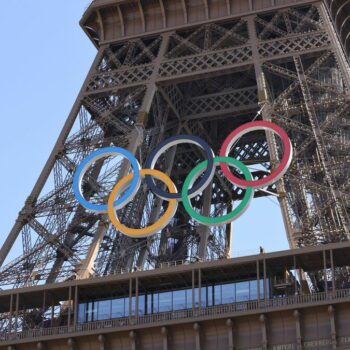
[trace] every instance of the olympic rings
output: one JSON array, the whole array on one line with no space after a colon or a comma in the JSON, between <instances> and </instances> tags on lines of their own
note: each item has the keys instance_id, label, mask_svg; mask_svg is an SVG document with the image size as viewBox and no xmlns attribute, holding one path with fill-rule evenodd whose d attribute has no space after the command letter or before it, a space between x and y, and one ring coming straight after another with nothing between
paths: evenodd
<instances>
[{"instance_id":1,"label":"olympic rings","mask_svg":"<svg viewBox=\"0 0 350 350\"><path fill-rule=\"evenodd\" d=\"M220 156L228 156L234 143L241 137L247 133L258 130L270 130L276 134L279 135L283 143L284 149L284 154L277 168L273 170L273 172L264 178L258 180L248 181L237 177L232 174L225 163L221 163L221 168L225 176L230 182L239 187L246 188L249 186L256 188L267 186L277 181L285 174L289 167L292 159L292 155L293 155L291 142L286 132L282 128L271 122L265 121L254 121L242 125L229 134L222 146L220 152Z\"/></svg>"},{"instance_id":2,"label":"olympic rings","mask_svg":"<svg viewBox=\"0 0 350 350\"><path fill-rule=\"evenodd\" d=\"M130 186L120 198L114 203L114 207L118 209L127 204L136 193L138 191L140 183L140 165L132 153L125 149L117 147L106 147L97 150L92 153L82 161L82 162L78 167L74 175L73 182L73 190L76 197L80 204L90 211L104 213L108 211L107 204L93 204L85 199L82 193L82 180L88 169L93 162L105 157L115 155L120 155L126 158L130 161L133 170L134 176L130 184Z\"/></svg>"},{"instance_id":3,"label":"olympic rings","mask_svg":"<svg viewBox=\"0 0 350 350\"><path fill-rule=\"evenodd\" d=\"M145 164L145 168L154 169L154 167L161 154L170 148L176 145L183 143L187 143L194 144L198 146L204 150L207 156L207 167L202 177L198 183L190 190L188 194L189 198L193 198L205 189L211 181L214 175L214 170L215 172L213 157L214 159L214 153L210 146L205 141L198 137L191 135L177 135L167 139L162 142L152 151ZM147 175L146 180L148 188L156 195L161 198L165 200L174 199L181 200L181 194L174 193L170 194L157 187L154 181L151 176Z\"/></svg>"},{"instance_id":4,"label":"olympic rings","mask_svg":"<svg viewBox=\"0 0 350 350\"><path fill-rule=\"evenodd\" d=\"M135 238L146 237L153 234L157 232L166 226L171 220L177 209L178 203L175 198L170 200L167 209L162 217L158 219L157 223L155 223L147 227L138 229L130 228L127 227L120 222L116 214L114 207L114 200L123 190L126 184L132 180L134 174L130 174L124 177L116 184L111 193L108 202L108 212L110 219L112 223L116 228L127 236ZM154 169L143 169L139 172L142 178L145 176L150 175L164 182L168 188L171 193L178 193L175 185L169 177L169 176L162 172Z\"/></svg>"},{"instance_id":5,"label":"olympic rings","mask_svg":"<svg viewBox=\"0 0 350 350\"><path fill-rule=\"evenodd\" d=\"M101 213L107 213L113 225L122 233L133 238L147 237L160 231L171 221L178 207L178 202L182 201L185 209L192 218L203 225L209 226L227 224L239 217L248 207L254 195L255 189L272 184L278 180L284 175L291 163L293 152L291 142L287 134L282 128L271 122L263 121L254 121L242 125L228 135L220 150L220 154L217 158L208 144L198 137L190 135L179 135L171 137L163 141L152 151L145 164L146 168L141 170L140 165L134 156L127 150L117 147L107 147L95 151L82 161L75 172L73 180L73 191L79 203L90 211ZM283 144L284 154L278 166L266 177L258 180L254 180L248 168L240 161L228 156L236 141L241 137L249 132L258 130L272 131L280 137ZM129 160L132 172L120 179L111 192L107 204L94 204L85 199L82 192L82 184L83 178L91 164L99 159L112 155L121 156ZM230 212L220 217L206 217L196 211L191 204L191 199L203 191L211 182L214 176L215 170L219 164L227 179L234 185L246 189L243 198L237 207ZM115 211L122 208L134 198L141 185L141 179L145 178L148 189L156 196L169 202L167 208L158 221L143 228L130 228L121 223ZM187 175L180 193L168 175L158 170L154 169L155 165L161 154L170 148L182 143L189 143L198 146L205 152L207 159L196 165L194 169ZM233 166L243 173L244 179L237 177L229 170L229 166ZM161 181L166 185L168 192L158 188L152 176Z\"/></svg>"},{"instance_id":6,"label":"olympic rings","mask_svg":"<svg viewBox=\"0 0 350 350\"><path fill-rule=\"evenodd\" d=\"M254 191L252 187L248 187L240 204L231 212L221 217L217 217L213 218L204 216L195 211L192 207L190 201L187 194L188 192L188 188L190 188L195 180L199 177L202 171L206 165L207 161L203 161L196 166L188 175L185 180L182 191L182 195L183 203L185 209L189 215L197 221L207 226L219 225L226 224L234 220L243 214L248 207L250 202L254 195ZM247 181L249 181L253 178L248 168L241 162L233 158L229 157L214 157L214 164L217 166L223 162L236 167L242 172Z\"/></svg>"}]
</instances>

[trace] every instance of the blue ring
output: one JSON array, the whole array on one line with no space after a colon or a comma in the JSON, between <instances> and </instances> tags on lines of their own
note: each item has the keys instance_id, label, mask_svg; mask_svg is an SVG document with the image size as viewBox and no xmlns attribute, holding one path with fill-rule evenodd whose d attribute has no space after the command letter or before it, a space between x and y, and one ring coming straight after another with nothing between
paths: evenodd
<instances>
[{"instance_id":1,"label":"blue ring","mask_svg":"<svg viewBox=\"0 0 350 350\"><path fill-rule=\"evenodd\" d=\"M134 175L130 184L128 188L121 197L114 202L114 206L119 206L124 202L128 202L130 199L138 189L138 186L140 182L140 166L137 160L132 153L125 149L118 147L111 146L99 149L93 152L83 160L77 168L73 180L73 190L77 200L84 207L89 210L96 212L107 212L108 208L108 204L94 204L90 202L84 198L81 192L81 185L82 179L89 165L93 162L95 158L100 159L104 154L110 155L114 154L121 155L128 159L131 165Z\"/></svg>"}]
</instances>

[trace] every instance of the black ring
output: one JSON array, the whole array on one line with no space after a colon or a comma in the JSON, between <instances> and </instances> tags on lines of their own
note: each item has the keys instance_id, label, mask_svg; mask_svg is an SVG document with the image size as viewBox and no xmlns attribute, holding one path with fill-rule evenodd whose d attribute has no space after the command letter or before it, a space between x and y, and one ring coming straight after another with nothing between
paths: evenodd
<instances>
[{"instance_id":1,"label":"black ring","mask_svg":"<svg viewBox=\"0 0 350 350\"><path fill-rule=\"evenodd\" d=\"M174 143L164 150L165 151L169 148L178 144L184 143L187 141L193 141L189 143L197 145L203 149L207 155L208 161L207 167L200 181L191 188L188 193L190 196L194 194L194 196L205 188L212 179L214 175L215 170L214 163L214 154L210 146L202 139L196 136L184 134L180 135L173 136L161 142L151 153L147 159L145 164L145 168L154 169L155 164L163 152L159 153L166 146L170 143ZM146 182L149 189L156 195L164 199L174 199L181 200L181 191L178 193L169 193L157 187L155 182L151 175L146 175Z\"/></svg>"}]
</instances>

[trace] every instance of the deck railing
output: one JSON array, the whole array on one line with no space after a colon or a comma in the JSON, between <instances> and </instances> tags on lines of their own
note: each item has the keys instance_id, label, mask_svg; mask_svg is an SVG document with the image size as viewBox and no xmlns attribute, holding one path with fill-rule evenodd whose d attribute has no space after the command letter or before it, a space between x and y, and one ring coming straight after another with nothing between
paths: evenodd
<instances>
[{"instance_id":1,"label":"deck railing","mask_svg":"<svg viewBox=\"0 0 350 350\"><path fill-rule=\"evenodd\" d=\"M0 334L0 343L29 339L34 339L43 337L73 334L75 333L95 331L101 329L120 329L132 326L155 324L178 319L186 320L205 316L212 317L219 315L223 317L227 314L238 313L250 311L260 311L262 312L282 307L292 306L296 308L304 304L326 302L339 301L350 298L350 289L343 289L328 293L324 292L320 293L296 295L265 300L259 300L243 302L191 309L165 312L154 314L91 322L78 324L69 326L65 326L27 330L19 332L7 333Z\"/></svg>"}]
</instances>

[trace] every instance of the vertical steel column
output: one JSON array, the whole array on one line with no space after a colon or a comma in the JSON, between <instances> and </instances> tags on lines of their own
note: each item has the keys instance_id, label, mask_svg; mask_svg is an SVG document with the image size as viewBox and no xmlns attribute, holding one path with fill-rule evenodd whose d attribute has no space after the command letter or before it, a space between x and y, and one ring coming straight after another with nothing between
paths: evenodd
<instances>
[{"instance_id":1,"label":"vertical steel column","mask_svg":"<svg viewBox=\"0 0 350 350\"><path fill-rule=\"evenodd\" d=\"M17 333L18 328L18 324L19 308L19 293L16 294L16 298L15 315L15 333Z\"/></svg>"},{"instance_id":2,"label":"vertical steel column","mask_svg":"<svg viewBox=\"0 0 350 350\"><path fill-rule=\"evenodd\" d=\"M196 309L195 308L195 270L192 270L192 310Z\"/></svg>"},{"instance_id":3,"label":"vertical steel column","mask_svg":"<svg viewBox=\"0 0 350 350\"><path fill-rule=\"evenodd\" d=\"M346 211L344 208L341 197L337 195L335 180L335 176L328 165L328 157L327 148L322 137L320 128L313 103L303 66L300 56L296 55L293 58L299 81L306 109L318 150L318 154L323 171L329 187L329 191L334 200L336 212L339 216L340 222L346 235L349 236L349 231L347 225L348 220Z\"/></svg>"},{"instance_id":4,"label":"vertical steel column","mask_svg":"<svg viewBox=\"0 0 350 350\"><path fill-rule=\"evenodd\" d=\"M130 278L129 281L129 320L131 324L132 318L132 293L133 295L132 291L133 285L132 278Z\"/></svg>"},{"instance_id":5,"label":"vertical steel column","mask_svg":"<svg viewBox=\"0 0 350 350\"><path fill-rule=\"evenodd\" d=\"M68 321L67 323L69 328L71 324L71 316L72 300L72 288L73 287L69 286L68 297Z\"/></svg>"},{"instance_id":6,"label":"vertical steel column","mask_svg":"<svg viewBox=\"0 0 350 350\"><path fill-rule=\"evenodd\" d=\"M12 292L10 298L10 302L9 319L9 333L13 332L12 331L12 327L13 311L13 296Z\"/></svg>"},{"instance_id":7,"label":"vertical steel column","mask_svg":"<svg viewBox=\"0 0 350 350\"><path fill-rule=\"evenodd\" d=\"M195 350L201 350L200 332L200 325L198 323L194 323L193 325L193 329L195 333Z\"/></svg>"},{"instance_id":8,"label":"vertical steel column","mask_svg":"<svg viewBox=\"0 0 350 350\"><path fill-rule=\"evenodd\" d=\"M154 62L154 68L151 76L146 88L141 107L138 113L135 129L128 135L128 145L127 149L134 155L142 144L144 135L144 128L146 127L148 116L157 88L155 83L163 56L165 55L169 39L169 33L164 33L162 36L162 42L157 56ZM104 215L96 238L90 246L82 267L79 272L80 278L87 278L91 272L91 268L97 256L103 238L109 226L108 216ZM117 180L124 176L128 173L129 163L127 160L123 160ZM126 264L131 269L132 259L130 259Z\"/></svg>"},{"instance_id":9,"label":"vertical steel column","mask_svg":"<svg viewBox=\"0 0 350 350\"><path fill-rule=\"evenodd\" d=\"M78 285L75 285L75 289L74 304L74 316L73 325L76 326L78 321L78 317L79 303L79 296Z\"/></svg>"},{"instance_id":10,"label":"vertical steel column","mask_svg":"<svg viewBox=\"0 0 350 350\"><path fill-rule=\"evenodd\" d=\"M328 294L328 290L327 273L327 267L326 254L326 250L323 250L322 254L323 258L323 267L324 283L324 287L326 294Z\"/></svg>"},{"instance_id":11,"label":"vertical steel column","mask_svg":"<svg viewBox=\"0 0 350 350\"><path fill-rule=\"evenodd\" d=\"M297 269L297 262L296 255L293 255L293 259L294 271L295 274L294 279L294 283L295 295L299 294L298 293L298 289L297 278L298 274Z\"/></svg>"},{"instance_id":12,"label":"vertical steel column","mask_svg":"<svg viewBox=\"0 0 350 350\"><path fill-rule=\"evenodd\" d=\"M168 330L167 328L163 326L161 329L162 339L163 349L161 350L168 350Z\"/></svg>"},{"instance_id":13,"label":"vertical steel column","mask_svg":"<svg viewBox=\"0 0 350 350\"><path fill-rule=\"evenodd\" d=\"M335 321L335 310L333 305L330 305L328 308L329 317L330 321L331 329L332 347L332 350L336 350L337 348L337 335Z\"/></svg>"},{"instance_id":14,"label":"vertical steel column","mask_svg":"<svg viewBox=\"0 0 350 350\"><path fill-rule=\"evenodd\" d=\"M233 327L233 321L231 319L227 319L226 324L228 332L228 340L229 350L234 350L234 344Z\"/></svg>"},{"instance_id":15,"label":"vertical steel column","mask_svg":"<svg viewBox=\"0 0 350 350\"><path fill-rule=\"evenodd\" d=\"M162 33L162 40L157 57L153 62L154 66L152 74L147 85L146 92L139 113L138 117L137 124L143 127L145 127L147 123L148 115L149 111L150 111L154 96L157 90L156 82L161 64L163 60L167 50L169 42L170 36L170 32Z\"/></svg>"},{"instance_id":16,"label":"vertical steel column","mask_svg":"<svg viewBox=\"0 0 350 350\"><path fill-rule=\"evenodd\" d=\"M131 350L136 350L136 333L135 331L131 331L130 330L129 335L131 346Z\"/></svg>"},{"instance_id":17,"label":"vertical steel column","mask_svg":"<svg viewBox=\"0 0 350 350\"><path fill-rule=\"evenodd\" d=\"M296 335L297 345L296 349L298 350L302 350L302 343L301 328L300 317L300 313L298 310L294 310L293 315L295 319Z\"/></svg>"},{"instance_id":18,"label":"vertical steel column","mask_svg":"<svg viewBox=\"0 0 350 350\"><path fill-rule=\"evenodd\" d=\"M262 342L262 348L263 350L267 350L268 346L267 335L266 318L266 317L263 313L261 316L260 314L259 320L261 324Z\"/></svg>"},{"instance_id":19,"label":"vertical steel column","mask_svg":"<svg viewBox=\"0 0 350 350\"><path fill-rule=\"evenodd\" d=\"M260 307L260 262L258 259L256 262L256 267L257 283L257 299L258 307Z\"/></svg>"},{"instance_id":20,"label":"vertical steel column","mask_svg":"<svg viewBox=\"0 0 350 350\"><path fill-rule=\"evenodd\" d=\"M50 325L51 323L51 329L54 325L54 301L52 297L51 306L51 320Z\"/></svg>"},{"instance_id":21,"label":"vertical steel column","mask_svg":"<svg viewBox=\"0 0 350 350\"><path fill-rule=\"evenodd\" d=\"M319 1L316 5L319 11L320 16L322 17L324 26L327 33L330 39L330 45L335 55L336 60L343 77L348 93L350 92L350 67L339 40L339 38L334 28L334 26L325 5L323 1Z\"/></svg>"},{"instance_id":22,"label":"vertical steel column","mask_svg":"<svg viewBox=\"0 0 350 350\"><path fill-rule=\"evenodd\" d=\"M199 254L199 257L203 260L207 259L206 258L206 252L208 237L210 231L210 227L203 225L202 224L199 228L200 241L198 250ZM212 195L212 188L213 182L211 181L208 187L204 190L203 197L203 202L202 215L206 216L210 216L211 203Z\"/></svg>"},{"instance_id":23,"label":"vertical steel column","mask_svg":"<svg viewBox=\"0 0 350 350\"><path fill-rule=\"evenodd\" d=\"M42 317L41 328L43 328L43 324L45 311L46 307L46 296L47 292L46 289L44 289L43 294L43 298L42 313Z\"/></svg>"},{"instance_id":24,"label":"vertical steel column","mask_svg":"<svg viewBox=\"0 0 350 350\"><path fill-rule=\"evenodd\" d=\"M266 259L263 259L263 276L264 280L263 284L264 290L264 300L266 304L268 298L267 291L267 278L266 263Z\"/></svg>"},{"instance_id":25,"label":"vertical steel column","mask_svg":"<svg viewBox=\"0 0 350 350\"><path fill-rule=\"evenodd\" d=\"M269 103L269 99L268 92L258 49L259 44L259 40L256 34L256 30L254 16L249 16L247 19L249 36L252 47L252 51L254 62L254 66L258 91L259 105L262 106L261 111L263 120L271 121L271 107ZM285 195L286 191L284 186L283 179L281 179L276 184L278 195L278 199L280 206L283 220L290 248L296 248L296 240L293 233L293 226L289 214L287 197ZM266 137L269 151L272 171L275 168L278 160L278 153L276 141L273 132L266 131Z\"/></svg>"},{"instance_id":26,"label":"vertical steel column","mask_svg":"<svg viewBox=\"0 0 350 350\"><path fill-rule=\"evenodd\" d=\"M336 291L335 276L334 259L333 253L333 249L330 249L330 257L331 263L332 279L332 293L335 293Z\"/></svg>"},{"instance_id":27,"label":"vertical steel column","mask_svg":"<svg viewBox=\"0 0 350 350\"><path fill-rule=\"evenodd\" d=\"M202 282L201 270L199 267L198 272L198 299L199 303L198 307L200 311L202 307L201 301L202 303L202 292L201 294Z\"/></svg>"},{"instance_id":28,"label":"vertical steel column","mask_svg":"<svg viewBox=\"0 0 350 350\"><path fill-rule=\"evenodd\" d=\"M139 305L139 280L137 276L135 279L135 318L138 319L139 313L138 315Z\"/></svg>"}]
</instances>

